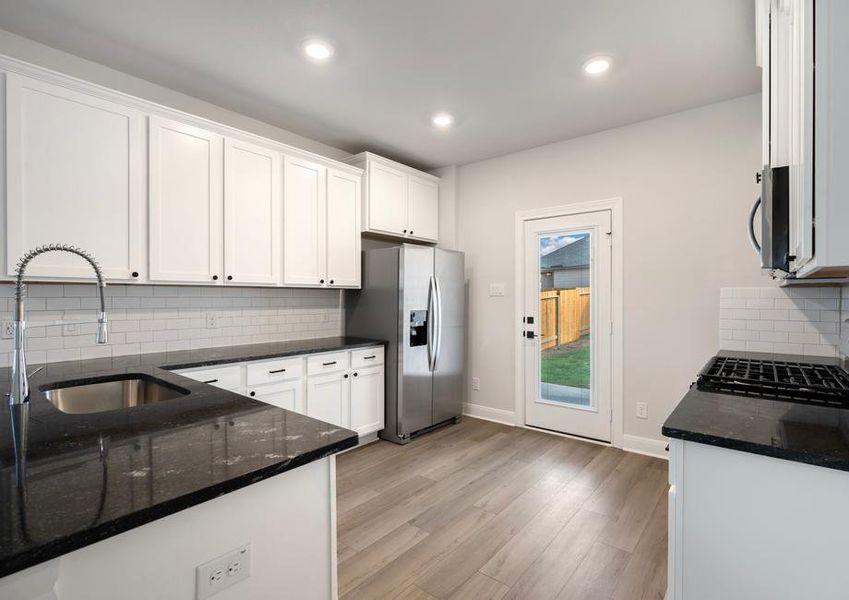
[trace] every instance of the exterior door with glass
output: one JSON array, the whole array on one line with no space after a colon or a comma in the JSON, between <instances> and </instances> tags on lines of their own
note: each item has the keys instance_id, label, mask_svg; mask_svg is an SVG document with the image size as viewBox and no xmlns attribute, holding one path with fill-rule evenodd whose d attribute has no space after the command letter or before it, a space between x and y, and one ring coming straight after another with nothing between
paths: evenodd
<instances>
[{"instance_id":1,"label":"exterior door with glass","mask_svg":"<svg viewBox=\"0 0 849 600\"><path fill-rule=\"evenodd\" d=\"M525 423L530 426L607 442L611 440L611 377L612 373L611 330L611 211L603 210L565 216L549 217L525 221L524 276L524 337Z\"/></svg>"}]
</instances>

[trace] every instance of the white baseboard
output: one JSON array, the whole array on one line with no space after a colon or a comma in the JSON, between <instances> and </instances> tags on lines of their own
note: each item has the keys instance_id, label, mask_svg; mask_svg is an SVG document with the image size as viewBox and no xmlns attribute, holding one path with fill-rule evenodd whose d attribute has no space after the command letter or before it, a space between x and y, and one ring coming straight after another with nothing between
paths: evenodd
<instances>
[{"instance_id":1,"label":"white baseboard","mask_svg":"<svg viewBox=\"0 0 849 600\"><path fill-rule=\"evenodd\" d=\"M514 411L499 409L475 404L463 403L463 414L472 417L478 418L512 426L516 426L516 416Z\"/></svg>"},{"instance_id":2,"label":"white baseboard","mask_svg":"<svg viewBox=\"0 0 849 600\"><path fill-rule=\"evenodd\" d=\"M668 460L668 452L666 451L667 441L637 436L629 434L624 434L623 439L623 450Z\"/></svg>"}]
</instances>

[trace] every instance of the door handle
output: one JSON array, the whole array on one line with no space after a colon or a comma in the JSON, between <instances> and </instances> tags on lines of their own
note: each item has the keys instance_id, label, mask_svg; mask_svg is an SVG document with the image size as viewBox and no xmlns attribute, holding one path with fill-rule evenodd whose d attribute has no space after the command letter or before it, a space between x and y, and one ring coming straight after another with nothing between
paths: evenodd
<instances>
[{"instance_id":1,"label":"door handle","mask_svg":"<svg viewBox=\"0 0 849 600\"><path fill-rule=\"evenodd\" d=\"M442 321L442 302L441 289L438 276L434 276L434 287L436 303L435 302L436 312L436 317L435 330L436 336L432 370L435 371L437 367L439 357L441 353Z\"/></svg>"},{"instance_id":2,"label":"door handle","mask_svg":"<svg viewBox=\"0 0 849 600\"><path fill-rule=\"evenodd\" d=\"M435 346L434 341L436 325L435 322L435 300L434 277L430 276L428 284L427 326L427 343L428 367L431 373L434 369Z\"/></svg>"},{"instance_id":3,"label":"door handle","mask_svg":"<svg viewBox=\"0 0 849 600\"><path fill-rule=\"evenodd\" d=\"M534 332L535 331L525 331L524 334L527 339L534 339L536 336Z\"/></svg>"}]
</instances>

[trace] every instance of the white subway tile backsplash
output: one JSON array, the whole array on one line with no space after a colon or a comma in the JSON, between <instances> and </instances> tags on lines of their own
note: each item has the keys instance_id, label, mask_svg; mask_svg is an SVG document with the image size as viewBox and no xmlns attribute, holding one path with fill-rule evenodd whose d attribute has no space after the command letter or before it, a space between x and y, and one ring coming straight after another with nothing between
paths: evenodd
<instances>
[{"instance_id":1,"label":"white subway tile backsplash","mask_svg":"<svg viewBox=\"0 0 849 600\"><path fill-rule=\"evenodd\" d=\"M343 333L342 295L338 290L134 285L108 285L105 290L110 333L108 345L95 345L94 340L95 325L90 323L78 325L75 332L66 332L63 326L49 324L54 321L80 320L94 321L99 305L94 284L76 284L33 283L27 285L27 357L30 364L230 345L338 336ZM9 299L12 294L12 285L0 286L0 311L5 321L11 319ZM0 340L0 366L8 366L11 340ZM207 328L207 317L210 313L215 316L216 327Z\"/></svg>"},{"instance_id":2,"label":"white subway tile backsplash","mask_svg":"<svg viewBox=\"0 0 849 600\"><path fill-rule=\"evenodd\" d=\"M803 287L721 288L720 293L719 333L720 349L799 354L813 356L830 356L847 355L849 347L849 332L843 331L849 327L849 314L843 313L841 298L849 299L849 287Z\"/></svg>"}]
</instances>

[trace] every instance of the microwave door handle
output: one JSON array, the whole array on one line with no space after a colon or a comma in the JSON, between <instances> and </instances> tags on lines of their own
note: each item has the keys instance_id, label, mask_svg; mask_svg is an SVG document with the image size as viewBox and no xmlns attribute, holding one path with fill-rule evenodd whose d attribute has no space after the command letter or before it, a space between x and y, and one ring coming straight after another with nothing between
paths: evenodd
<instances>
[{"instance_id":1,"label":"microwave door handle","mask_svg":"<svg viewBox=\"0 0 849 600\"><path fill-rule=\"evenodd\" d=\"M761 197L758 197L750 210L748 222L748 234L750 242L756 252L760 257L762 250L761 245L755 236L754 225L756 213L762 202Z\"/></svg>"}]
</instances>

